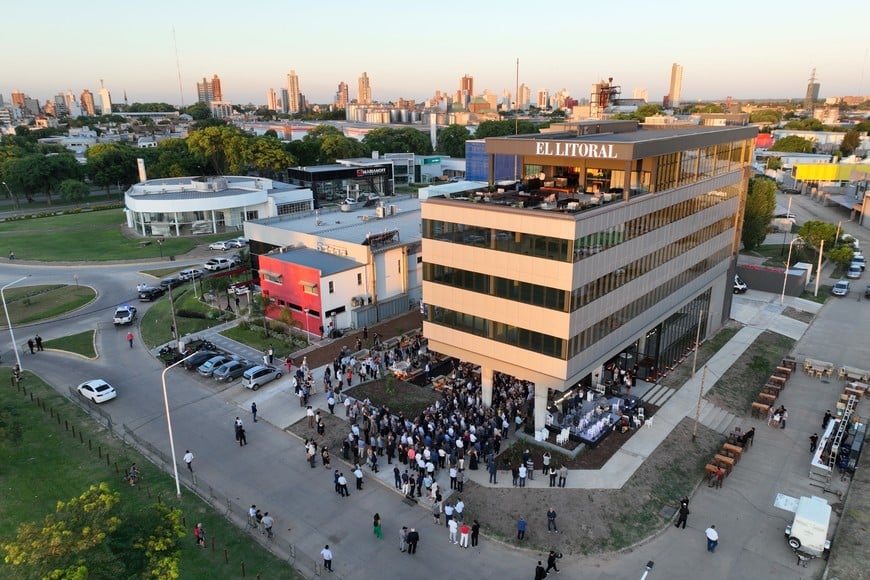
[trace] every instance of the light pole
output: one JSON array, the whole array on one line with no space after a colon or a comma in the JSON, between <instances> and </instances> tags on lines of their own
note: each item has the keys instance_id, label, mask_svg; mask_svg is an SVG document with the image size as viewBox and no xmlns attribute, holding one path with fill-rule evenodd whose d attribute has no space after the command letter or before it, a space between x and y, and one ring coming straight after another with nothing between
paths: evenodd
<instances>
[{"instance_id":1,"label":"light pole","mask_svg":"<svg viewBox=\"0 0 870 580\"><path fill-rule=\"evenodd\" d=\"M23 371L21 364L20 356L17 348L12 325L5 299L5 289L30 277L29 274L7 284L0 289L0 299L2 302L13 347L13 352L15 353L16 361L19 371Z\"/></svg>"},{"instance_id":2,"label":"light pole","mask_svg":"<svg viewBox=\"0 0 870 580\"><path fill-rule=\"evenodd\" d=\"M8 185L4 180L2 184L6 189L10 197L13 202L13 207L16 209L20 209L19 203L16 195L12 193Z\"/></svg>"},{"instance_id":3,"label":"light pole","mask_svg":"<svg viewBox=\"0 0 870 580\"><path fill-rule=\"evenodd\" d=\"M166 367L161 375L162 390L166 417L168 431L170 444L170 449L177 495L178 499L181 496L180 483L175 452L174 442L167 394L166 379L166 375L167 371L197 354L197 352L195 352Z\"/></svg>"},{"instance_id":4,"label":"light pole","mask_svg":"<svg viewBox=\"0 0 870 580\"><path fill-rule=\"evenodd\" d=\"M784 302L784 296L786 289L792 251L793 245L797 240L803 240L802 236L795 236L789 243L789 247L788 254L785 266L783 285L780 300L781 306Z\"/></svg>"},{"instance_id":5,"label":"light pole","mask_svg":"<svg viewBox=\"0 0 870 580\"><path fill-rule=\"evenodd\" d=\"M305 322L306 334L307 344L310 345L309 321L309 314L310 310L307 308L303 308L303 310L305 317Z\"/></svg>"}]
</instances>

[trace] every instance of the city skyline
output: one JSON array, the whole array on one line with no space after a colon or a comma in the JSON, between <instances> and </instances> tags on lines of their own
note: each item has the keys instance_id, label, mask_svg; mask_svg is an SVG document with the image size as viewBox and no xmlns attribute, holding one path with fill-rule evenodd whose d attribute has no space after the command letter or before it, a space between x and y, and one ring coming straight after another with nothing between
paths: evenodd
<instances>
[{"instance_id":1,"label":"city skyline","mask_svg":"<svg viewBox=\"0 0 870 580\"><path fill-rule=\"evenodd\" d=\"M99 92L101 78L117 104L126 92L129 102L163 102L188 106L196 101L195 83L218 74L224 99L235 104L265 104L268 90L286 88L288 71L298 74L299 90L309 103L332 104L339 82L354 86L364 72L369 77L372 101L427 100L437 92L455 95L465 74L473 78L475 94L515 92L517 58L520 82L536 92L566 90L575 99L589 98L591 84L610 77L628 98L635 88L646 88L650 101L659 102L668 94L672 63L683 66L681 101L777 98L803 99L810 70L816 68L821 97L870 93L866 45L853 45L842 51L794 52L794 58L784 57L778 30L798 30L805 22L807 12L796 7L780 12L773 6L738 0L724 11L690 4L662 13L642 11L645 5L630 1L627 7L642 12L626 17L602 5L564 6L557 12L535 14L523 7L524 18L510 10L493 10L448 0L436 10L387 0L372 10L341 0L327 13L312 5L291 6L270 0L259 3L250 18L232 18L236 5L220 4L206 12L190 5L154 0L145 12L97 0L85 11L68 11L57 0L47 0L59 8L40 13L38 38L29 26L8 26L0 38L0 47L9 56L0 79L0 92L6 101L17 89L42 103L60 93ZM26 22L35 15L26 3L13 3L4 10L8 22ZM126 26L94 26L94 13L131 21ZM839 14L860 13L858 0L847 0L838 10ZM763 33L757 23L776 22L776 28ZM715 36L702 22L716 20ZM595 23L603 28L600 35L583 23ZM559 34L566 21L577 25ZM553 34L539 34L552 24Z\"/></svg>"}]
</instances>

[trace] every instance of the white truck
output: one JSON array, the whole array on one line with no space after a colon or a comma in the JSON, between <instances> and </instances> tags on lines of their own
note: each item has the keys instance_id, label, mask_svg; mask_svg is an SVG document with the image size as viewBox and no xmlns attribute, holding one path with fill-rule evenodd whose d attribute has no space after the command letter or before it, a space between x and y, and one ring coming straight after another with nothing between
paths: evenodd
<instances>
[{"instance_id":1,"label":"white truck","mask_svg":"<svg viewBox=\"0 0 870 580\"><path fill-rule=\"evenodd\" d=\"M826 555L831 545L828 535L831 513L831 507L825 499L815 496L808 497L804 496L797 500L793 522L785 528L785 533L789 546L800 556L812 558Z\"/></svg>"},{"instance_id":2,"label":"white truck","mask_svg":"<svg viewBox=\"0 0 870 580\"><path fill-rule=\"evenodd\" d=\"M117 308L113 318L113 323L116 325L124 325L131 324L135 318L137 313L137 309L129 305L122 305Z\"/></svg>"}]
</instances>

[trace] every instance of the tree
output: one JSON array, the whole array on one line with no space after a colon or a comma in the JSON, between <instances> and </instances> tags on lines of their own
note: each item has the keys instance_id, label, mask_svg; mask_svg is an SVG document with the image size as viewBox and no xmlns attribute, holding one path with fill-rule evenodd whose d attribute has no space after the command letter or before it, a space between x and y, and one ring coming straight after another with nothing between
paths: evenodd
<instances>
[{"instance_id":1,"label":"tree","mask_svg":"<svg viewBox=\"0 0 870 580\"><path fill-rule=\"evenodd\" d=\"M243 174L249 165L251 157L251 148L248 135L242 133L239 128L228 126L209 127L195 131L188 136L187 141L188 151L201 161L203 167L209 167L213 175Z\"/></svg>"},{"instance_id":2,"label":"tree","mask_svg":"<svg viewBox=\"0 0 870 580\"><path fill-rule=\"evenodd\" d=\"M725 113L725 109L721 105L713 103L709 103L704 105L698 105L694 106L691 110L692 113Z\"/></svg>"},{"instance_id":3,"label":"tree","mask_svg":"<svg viewBox=\"0 0 870 580\"><path fill-rule=\"evenodd\" d=\"M480 139L488 137L508 136L516 134L533 134L539 132L537 126L526 120L514 121L516 120L506 120L502 121L482 121L474 133L474 138Z\"/></svg>"},{"instance_id":4,"label":"tree","mask_svg":"<svg viewBox=\"0 0 870 580\"><path fill-rule=\"evenodd\" d=\"M321 143L321 153L320 164L334 164L337 159L367 156L367 147L357 140L341 135L330 135L324 138Z\"/></svg>"},{"instance_id":5,"label":"tree","mask_svg":"<svg viewBox=\"0 0 870 580\"><path fill-rule=\"evenodd\" d=\"M761 177L751 179L745 209L741 240L746 251L752 251L763 242L770 229L770 224L776 204L776 182L768 178Z\"/></svg>"},{"instance_id":6,"label":"tree","mask_svg":"<svg viewBox=\"0 0 870 580\"><path fill-rule=\"evenodd\" d=\"M821 242L824 241L826 246L831 247L835 239L837 232L837 226L826 222L818 221L809 221L800 226L798 233L808 244L817 249L821 248Z\"/></svg>"},{"instance_id":7,"label":"tree","mask_svg":"<svg viewBox=\"0 0 870 580\"><path fill-rule=\"evenodd\" d=\"M772 170L777 170L782 168L782 162L780 158L775 156L769 156L766 161L766 168Z\"/></svg>"},{"instance_id":8,"label":"tree","mask_svg":"<svg viewBox=\"0 0 870 580\"><path fill-rule=\"evenodd\" d=\"M844 245L830 249L827 253L829 260L841 266L847 266L852 260L854 253L851 247Z\"/></svg>"},{"instance_id":9,"label":"tree","mask_svg":"<svg viewBox=\"0 0 870 580\"><path fill-rule=\"evenodd\" d=\"M763 123L776 125L782 120L782 114L780 111L769 109L762 110L757 110L750 114L750 123Z\"/></svg>"},{"instance_id":10,"label":"tree","mask_svg":"<svg viewBox=\"0 0 870 580\"><path fill-rule=\"evenodd\" d=\"M372 151L377 151L383 153L414 153L420 155L428 155L433 151L428 135L416 129L408 127L398 129L383 127L371 131L363 138L362 143Z\"/></svg>"},{"instance_id":11,"label":"tree","mask_svg":"<svg viewBox=\"0 0 870 580\"><path fill-rule=\"evenodd\" d=\"M177 508L170 508L161 503L153 505L157 522L153 531L147 539L135 542L134 547L143 550L148 561L147 566L147 576L153 578L164 578L175 579L180 577L178 566L180 554L178 540L186 536L186 531L182 521L182 511Z\"/></svg>"},{"instance_id":12,"label":"tree","mask_svg":"<svg viewBox=\"0 0 870 580\"><path fill-rule=\"evenodd\" d=\"M292 156L287 153L278 139L273 137L262 137L254 139L251 148L251 162L254 168L259 171L261 175L274 178L277 172L295 165L295 161Z\"/></svg>"},{"instance_id":13,"label":"tree","mask_svg":"<svg viewBox=\"0 0 870 580\"><path fill-rule=\"evenodd\" d=\"M653 104L647 104L639 107L635 112L631 114L631 117L643 123L648 116L654 116L660 114L663 110L661 106Z\"/></svg>"},{"instance_id":14,"label":"tree","mask_svg":"<svg viewBox=\"0 0 870 580\"><path fill-rule=\"evenodd\" d=\"M43 193L47 196L49 206L52 202L52 193L58 188L60 183L67 179L80 179L82 172L81 166L70 152L46 155L36 153L8 160L3 164L2 171L4 178L12 189L19 191L24 191L28 201L32 201L32 194L37 193Z\"/></svg>"},{"instance_id":15,"label":"tree","mask_svg":"<svg viewBox=\"0 0 870 580\"><path fill-rule=\"evenodd\" d=\"M189 151L186 139L168 139L158 143L157 147L144 149L138 152L145 160L146 168L150 178L156 178L177 177L193 175L199 175L205 173L201 162Z\"/></svg>"},{"instance_id":16,"label":"tree","mask_svg":"<svg viewBox=\"0 0 870 580\"><path fill-rule=\"evenodd\" d=\"M192 117L195 121L199 121L211 118L211 111L207 104L201 101L189 106L184 112Z\"/></svg>"},{"instance_id":17,"label":"tree","mask_svg":"<svg viewBox=\"0 0 870 580\"><path fill-rule=\"evenodd\" d=\"M824 131L825 127L820 120L813 118L806 118L804 119L798 119L792 120L785 124L784 128L789 129L811 131Z\"/></svg>"},{"instance_id":18,"label":"tree","mask_svg":"<svg viewBox=\"0 0 870 580\"><path fill-rule=\"evenodd\" d=\"M769 150L772 151L786 152L807 153L812 153L814 146L814 142L796 135L790 135L777 140Z\"/></svg>"},{"instance_id":19,"label":"tree","mask_svg":"<svg viewBox=\"0 0 870 580\"><path fill-rule=\"evenodd\" d=\"M850 156L860 144L861 139L858 130L853 129L846 132L840 145L840 149L842 156Z\"/></svg>"},{"instance_id":20,"label":"tree","mask_svg":"<svg viewBox=\"0 0 870 580\"><path fill-rule=\"evenodd\" d=\"M78 570L79 576L84 565L79 561L83 554L100 545L120 524L120 519L112 514L113 507L120 501L120 494L111 490L105 482L91 487L79 496L67 502L59 501L54 513L44 517L41 525L31 522L21 524L14 539L2 545L5 564L32 571L32 577L48 577L65 578L69 577L63 570Z\"/></svg>"},{"instance_id":21,"label":"tree","mask_svg":"<svg viewBox=\"0 0 870 580\"><path fill-rule=\"evenodd\" d=\"M472 137L466 127L458 124L452 124L438 132L436 150L451 157L465 158L465 142Z\"/></svg>"},{"instance_id":22,"label":"tree","mask_svg":"<svg viewBox=\"0 0 870 580\"><path fill-rule=\"evenodd\" d=\"M138 171L136 159L139 150L127 145L116 143L105 143L92 146L86 152L87 165L85 170L93 183L99 186L105 187L107 194L111 186L117 185L126 188L138 181Z\"/></svg>"},{"instance_id":23,"label":"tree","mask_svg":"<svg viewBox=\"0 0 870 580\"><path fill-rule=\"evenodd\" d=\"M79 180L68 179L63 181L59 184L58 191L62 200L66 202L76 203L86 199L90 193L90 189L86 184Z\"/></svg>"}]
</instances>

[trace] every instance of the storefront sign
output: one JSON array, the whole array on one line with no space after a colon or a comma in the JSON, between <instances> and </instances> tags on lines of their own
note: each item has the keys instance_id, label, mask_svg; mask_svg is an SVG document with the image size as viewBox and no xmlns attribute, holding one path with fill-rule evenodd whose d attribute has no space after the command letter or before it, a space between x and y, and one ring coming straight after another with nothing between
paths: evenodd
<instances>
[{"instance_id":1,"label":"storefront sign","mask_svg":"<svg viewBox=\"0 0 870 580\"><path fill-rule=\"evenodd\" d=\"M583 143L547 142L539 142L535 141L535 155L542 155L560 157L575 157L609 159L618 159L613 144Z\"/></svg>"},{"instance_id":2,"label":"storefront sign","mask_svg":"<svg viewBox=\"0 0 870 580\"><path fill-rule=\"evenodd\" d=\"M387 167L376 167L378 168L356 169L356 177L364 177L376 175L383 175L387 173Z\"/></svg>"},{"instance_id":3,"label":"storefront sign","mask_svg":"<svg viewBox=\"0 0 870 580\"><path fill-rule=\"evenodd\" d=\"M423 165L430 164L436 164L441 163L441 159L440 157L437 157L433 158L424 158L422 159L422 163Z\"/></svg>"}]
</instances>

